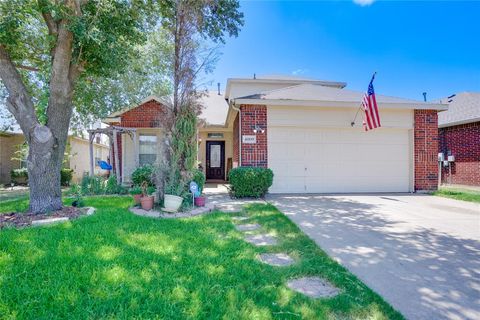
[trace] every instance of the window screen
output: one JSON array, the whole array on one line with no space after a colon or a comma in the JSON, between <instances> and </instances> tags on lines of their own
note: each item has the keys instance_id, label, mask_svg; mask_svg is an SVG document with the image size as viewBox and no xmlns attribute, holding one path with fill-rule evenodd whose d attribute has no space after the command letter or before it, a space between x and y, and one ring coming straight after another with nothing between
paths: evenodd
<instances>
[{"instance_id":1,"label":"window screen","mask_svg":"<svg viewBox=\"0 0 480 320\"><path fill-rule=\"evenodd\" d=\"M151 164L155 163L157 154L157 136L155 135L140 134L139 139L139 161L140 167L147 164Z\"/></svg>"}]
</instances>

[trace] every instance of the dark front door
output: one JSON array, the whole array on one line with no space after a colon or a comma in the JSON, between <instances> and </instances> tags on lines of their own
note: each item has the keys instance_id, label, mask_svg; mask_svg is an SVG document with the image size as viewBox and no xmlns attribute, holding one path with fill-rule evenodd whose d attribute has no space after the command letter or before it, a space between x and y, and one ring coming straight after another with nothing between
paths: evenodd
<instances>
[{"instance_id":1,"label":"dark front door","mask_svg":"<svg viewBox=\"0 0 480 320\"><path fill-rule=\"evenodd\" d=\"M225 141L206 141L206 178L214 180L224 180L225 176Z\"/></svg>"}]
</instances>

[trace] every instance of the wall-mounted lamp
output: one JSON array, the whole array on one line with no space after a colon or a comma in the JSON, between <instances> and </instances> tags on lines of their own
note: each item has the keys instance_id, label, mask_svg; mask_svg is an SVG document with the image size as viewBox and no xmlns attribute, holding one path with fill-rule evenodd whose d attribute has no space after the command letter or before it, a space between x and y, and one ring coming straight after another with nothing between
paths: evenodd
<instances>
[{"instance_id":1,"label":"wall-mounted lamp","mask_svg":"<svg viewBox=\"0 0 480 320\"><path fill-rule=\"evenodd\" d=\"M262 134L266 131L259 126L257 125L256 124L253 130L254 133L262 133Z\"/></svg>"}]
</instances>

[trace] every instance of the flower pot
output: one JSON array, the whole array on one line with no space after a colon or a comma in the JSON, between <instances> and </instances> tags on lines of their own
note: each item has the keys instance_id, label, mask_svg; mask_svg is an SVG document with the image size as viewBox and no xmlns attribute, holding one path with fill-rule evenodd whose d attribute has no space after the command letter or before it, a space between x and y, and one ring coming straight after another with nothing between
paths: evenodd
<instances>
[{"instance_id":1,"label":"flower pot","mask_svg":"<svg viewBox=\"0 0 480 320\"><path fill-rule=\"evenodd\" d=\"M152 196L145 196L140 198L141 208L144 210L148 211L152 209L153 207L154 201L154 197Z\"/></svg>"},{"instance_id":2,"label":"flower pot","mask_svg":"<svg viewBox=\"0 0 480 320\"><path fill-rule=\"evenodd\" d=\"M140 204L140 200L142 196L142 194L135 194L134 193L133 198L135 202L135 204Z\"/></svg>"},{"instance_id":3,"label":"flower pot","mask_svg":"<svg viewBox=\"0 0 480 320\"><path fill-rule=\"evenodd\" d=\"M195 206L202 207L204 207L205 206L206 198L207 197L201 196L194 198L194 202Z\"/></svg>"},{"instance_id":4,"label":"flower pot","mask_svg":"<svg viewBox=\"0 0 480 320\"><path fill-rule=\"evenodd\" d=\"M164 197L164 206L165 210L170 212L174 212L178 211L178 210L182 204L183 200L183 198L178 196L172 195L167 195L167 193Z\"/></svg>"}]
</instances>

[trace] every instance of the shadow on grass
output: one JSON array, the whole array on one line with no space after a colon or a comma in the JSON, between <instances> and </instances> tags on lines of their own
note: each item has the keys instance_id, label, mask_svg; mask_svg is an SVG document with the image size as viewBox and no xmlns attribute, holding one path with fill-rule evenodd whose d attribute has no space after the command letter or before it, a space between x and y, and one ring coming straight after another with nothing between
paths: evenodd
<instances>
[{"instance_id":1,"label":"shadow on grass","mask_svg":"<svg viewBox=\"0 0 480 320\"><path fill-rule=\"evenodd\" d=\"M189 219L163 220L134 216L126 210L132 201L125 198L90 198L86 203L99 209L97 214L57 226L0 231L0 315L22 318L66 318L73 319L96 318L235 319L325 319L331 317L352 318L399 319L403 318L347 271L330 259L310 240L272 206L256 205L249 208L248 213L270 230L278 233L282 241L278 248L256 248L243 241L240 234L234 230L230 215L219 213ZM332 299L313 300L285 288L286 280L293 276L315 274L326 277L342 289L342 294ZM255 258L257 254L269 250L285 250L295 254L299 264L285 268L276 268L260 263Z\"/></svg>"}]
</instances>

